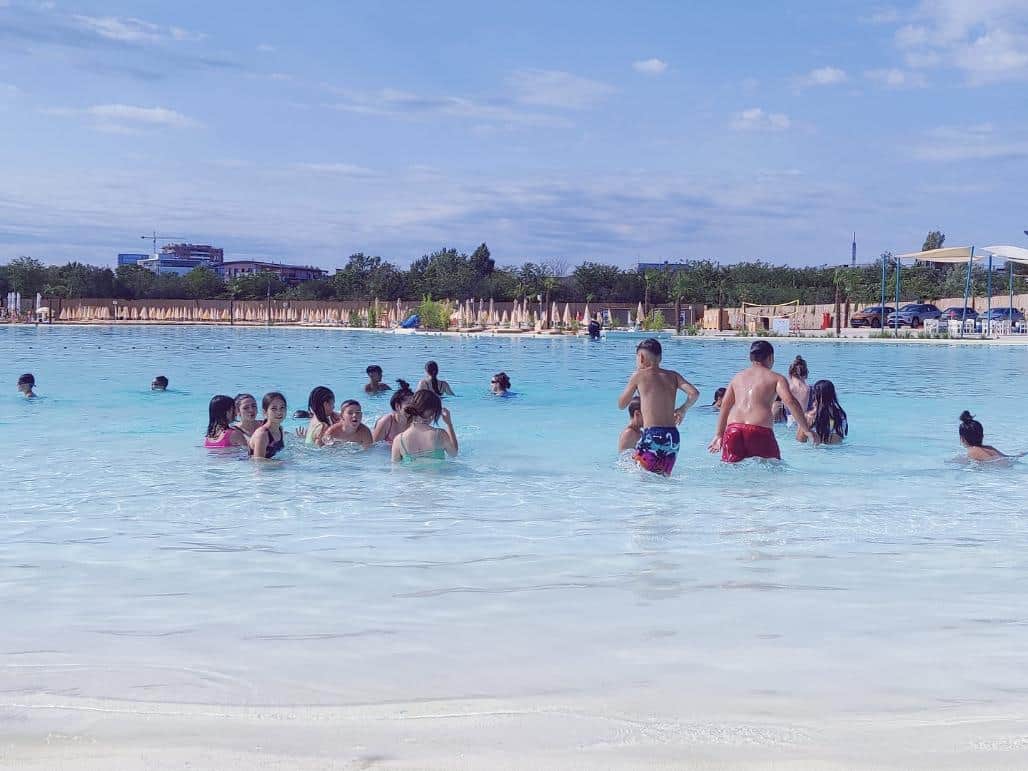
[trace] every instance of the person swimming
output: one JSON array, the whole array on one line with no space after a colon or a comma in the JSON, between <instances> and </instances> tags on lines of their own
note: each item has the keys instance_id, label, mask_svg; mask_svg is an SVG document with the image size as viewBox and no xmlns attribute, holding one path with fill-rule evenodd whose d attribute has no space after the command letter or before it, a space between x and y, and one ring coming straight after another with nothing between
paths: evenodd
<instances>
[{"instance_id":1,"label":"person swimming","mask_svg":"<svg viewBox=\"0 0 1028 771\"><path fill-rule=\"evenodd\" d=\"M238 422L235 427L249 440L253 433L260 425L256 418L257 416L257 402L254 396L248 393L239 393L235 398L235 405Z\"/></svg>"},{"instance_id":2,"label":"person swimming","mask_svg":"<svg viewBox=\"0 0 1028 771\"><path fill-rule=\"evenodd\" d=\"M382 382L383 378L383 371L381 366L373 364L367 367L366 371L369 381L364 387L365 394L374 395L382 392L391 390L388 384Z\"/></svg>"},{"instance_id":3,"label":"person swimming","mask_svg":"<svg viewBox=\"0 0 1028 771\"><path fill-rule=\"evenodd\" d=\"M439 380L438 375L439 369L438 364L434 361L428 361L425 366L426 376L419 382L416 391L429 390L441 397L445 395L456 396L447 381Z\"/></svg>"},{"instance_id":4,"label":"person swimming","mask_svg":"<svg viewBox=\"0 0 1028 771\"><path fill-rule=\"evenodd\" d=\"M391 412L379 418L374 427L372 433L373 442L385 441L391 445L394 439L408 427L408 419L403 409L414 395L408 383L401 379L397 380L398 387L391 396L390 401Z\"/></svg>"},{"instance_id":5,"label":"person swimming","mask_svg":"<svg viewBox=\"0 0 1028 771\"><path fill-rule=\"evenodd\" d=\"M453 426L449 410L442 406L441 398L431 390L421 390L416 392L404 408L409 422L408 428L398 435L392 443L391 457L393 462L411 463L423 460L443 460L447 456L457 456L459 449L458 440ZM432 426L441 418L446 426L445 430Z\"/></svg>"},{"instance_id":6,"label":"person swimming","mask_svg":"<svg viewBox=\"0 0 1028 771\"><path fill-rule=\"evenodd\" d=\"M641 409L641 401L637 398L633 398L629 403L627 409L629 416L629 421L627 425L620 434L618 450L619 455L627 450L634 449L638 444L642 438L643 426L643 419Z\"/></svg>"},{"instance_id":7,"label":"person swimming","mask_svg":"<svg viewBox=\"0 0 1028 771\"><path fill-rule=\"evenodd\" d=\"M341 405L338 420L323 431L322 438L322 444L347 443L355 443L366 449L373 444L372 433L362 421L363 413L359 402L353 399L344 401Z\"/></svg>"},{"instance_id":8,"label":"person swimming","mask_svg":"<svg viewBox=\"0 0 1028 771\"><path fill-rule=\"evenodd\" d=\"M153 380L151 384L151 391L166 391L169 384L169 380L166 376L158 375Z\"/></svg>"},{"instance_id":9,"label":"person swimming","mask_svg":"<svg viewBox=\"0 0 1028 771\"><path fill-rule=\"evenodd\" d=\"M34 375L30 373L25 373L18 378L17 383L17 390L26 398L36 398L38 394L34 393L35 381Z\"/></svg>"},{"instance_id":10,"label":"person swimming","mask_svg":"<svg viewBox=\"0 0 1028 771\"><path fill-rule=\"evenodd\" d=\"M669 477L678 456L680 438L678 428L688 410L699 398L699 391L678 372L662 368L662 346L656 338L649 338L639 343L636 349L636 370L631 376L618 401L619 409L625 409L638 394L643 422L642 434L637 444L634 459L646 471ZM679 389L687 395L685 403L679 407L674 406Z\"/></svg>"},{"instance_id":11,"label":"person swimming","mask_svg":"<svg viewBox=\"0 0 1028 771\"><path fill-rule=\"evenodd\" d=\"M316 446L323 446L323 434L335 421L336 417L334 413L335 403L335 397L333 392L325 386L317 386L310 392L308 404L310 421L303 435L306 443Z\"/></svg>"},{"instance_id":12,"label":"person swimming","mask_svg":"<svg viewBox=\"0 0 1028 771\"><path fill-rule=\"evenodd\" d=\"M225 395L216 395L209 401L209 422L203 445L208 449L239 447L243 447L248 445L247 439L241 430L230 425L235 418L235 401L232 397Z\"/></svg>"},{"instance_id":13,"label":"person swimming","mask_svg":"<svg viewBox=\"0 0 1028 771\"><path fill-rule=\"evenodd\" d=\"M804 412L809 412L812 408L813 398L812 389L807 381L809 371L807 363L802 356L797 355L789 367L788 372L789 389L799 404L804 407ZM784 408L785 419L789 422L795 422L788 408Z\"/></svg>"},{"instance_id":14,"label":"person swimming","mask_svg":"<svg viewBox=\"0 0 1028 771\"><path fill-rule=\"evenodd\" d=\"M848 434L848 422L846 413L838 402L834 385L830 380L819 380L810 388L811 409L806 412L806 419L810 427L824 444L840 444ZM807 435L801 431L797 431L797 440L801 442L807 442Z\"/></svg>"},{"instance_id":15,"label":"person swimming","mask_svg":"<svg viewBox=\"0 0 1028 771\"><path fill-rule=\"evenodd\" d=\"M959 434L961 443L967 450L968 459L978 461L993 461L1011 457L992 446L983 444L984 436L984 430L982 424L973 417L967 410L961 412L960 419Z\"/></svg>"},{"instance_id":16,"label":"person swimming","mask_svg":"<svg viewBox=\"0 0 1028 771\"><path fill-rule=\"evenodd\" d=\"M509 395L511 386L511 381L509 377L506 373L501 371L493 376L491 380L490 387L492 393L499 396L505 396Z\"/></svg>"},{"instance_id":17,"label":"person swimming","mask_svg":"<svg viewBox=\"0 0 1028 771\"><path fill-rule=\"evenodd\" d=\"M757 340L750 347L750 366L735 375L727 388L719 415L715 436L707 446L711 453L721 452L722 462L736 463L748 458L780 459L780 451L773 430L773 406L777 398L794 412L800 431L810 438L814 444L820 444L820 438L810 429L804 412L790 390L786 379L773 371L774 361L774 347L765 340Z\"/></svg>"},{"instance_id":18,"label":"person swimming","mask_svg":"<svg viewBox=\"0 0 1028 771\"><path fill-rule=\"evenodd\" d=\"M285 447L284 434L282 423L286 416L287 403L284 395L279 392L269 392L262 398L262 409L266 418L254 432L249 441L249 456L257 460L264 460L272 458Z\"/></svg>"},{"instance_id":19,"label":"person swimming","mask_svg":"<svg viewBox=\"0 0 1028 771\"><path fill-rule=\"evenodd\" d=\"M713 410L718 411L721 409L722 402L727 389L723 387L719 387L714 394L714 399L711 405L710 405Z\"/></svg>"}]
</instances>

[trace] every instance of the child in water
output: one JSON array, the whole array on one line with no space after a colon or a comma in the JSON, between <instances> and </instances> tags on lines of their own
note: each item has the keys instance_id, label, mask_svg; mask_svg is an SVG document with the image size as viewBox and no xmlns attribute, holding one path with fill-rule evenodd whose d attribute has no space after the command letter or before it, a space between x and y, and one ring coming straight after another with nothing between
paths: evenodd
<instances>
[{"instance_id":1,"label":"child in water","mask_svg":"<svg viewBox=\"0 0 1028 771\"><path fill-rule=\"evenodd\" d=\"M383 378L383 371L381 366L373 364L366 368L366 373L370 381L364 387L365 393L372 395L391 390L388 384L382 382Z\"/></svg>"},{"instance_id":2,"label":"child in water","mask_svg":"<svg viewBox=\"0 0 1028 771\"><path fill-rule=\"evenodd\" d=\"M991 446L983 444L984 432L982 424L973 417L968 411L963 411L960 416L959 436L962 444L967 450L968 459L978 461L992 461L1010 457Z\"/></svg>"},{"instance_id":3,"label":"child in water","mask_svg":"<svg viewBox=\"0 0 1028 771\"><path fill-rule=\"evenodd\" d=\"M445 395L456 396L447 381L438 379L439 366L435 361L428 361L425 366L426 376L420 381L416 390L429 390L440 397Z\"/></svg>"},{"instance_id":4,"label":"child in water","mask_svg":"<svg viewBox=\"0 0 1028 771\"><path fill-rule=\"evenodd\" d=\"M848 423L846 413L838 402L834 385L830 380L819 380L811 387L809 396L811 408L806 414L807 423L823 444L840 444L848 433ZM797 430L797 440L805 443L809 437L801 430Z\"/></svg>"},{"instance_id":5,"label":"child in water","mask_svg":"<svg viewBox=\"0 0 1028 771\"><path fill-rule=\"evenodd\" d=\"M373 444L372 433L362 421L363 412L360 403L353 399L342 402L338 420L322 433L321 440L322 444L343 443L352 443L359 444L364 450Z\"/></svg>"},{"instance_id":6,"label":"child in water","mask_svg":"<svg viewBox=\"0 0 1028 771\"><path fill-rule=\"evenodd\" d=\"M282 423L285 418L287 405L285 397L279 392L269 392L262 398L262 409L266 419L254 432L249 441L249 455L253 458L259 460L271 459L285 447L284 434Z\"/></svg>"},{"instance_id":7,"label":"child in water","mask_svg":"<svg viewBox=\"0 0 1028 771\"><path fill-rule=\"evenodd\" d=\"M421 460L443 460L447 455L456 457L459 447L449 411L443 407L440 397L434 392L427 390L419 390L412 398L404 409L410 423L409 427L395 438L392 445L391 457L393 462L404 462L411 463ZM446 427L445 431L433 426L441 417Z\"/></svg>"},{"instance_id":8,"label":"child in water","mask_svg":"<svg viewBox=\"0 0 1028 771\"><path fill-rule=\"evenodd\" d=\"M628 407L629 421L627 425L620 434L618 450L619 455L627 450L635 448L642 437L643 421L641 410L641 401L637 398L633 398L629 403Z\"/></svg>"},{"instance_id":9,"label":"child in water","mask_svg":"<svg viewBox=\"0 0 1028 771\"><path fill-rule=\"evenodd\" d=\"M506 373L501 371L492 377L490 387L493 394L500 396L508 396L511 388L511 382L509 377Z\"/></svg>"},{"instance_id":10,"label":"child in water","mask_svg":"<svg viewBox=\"0 0 1028 771\"><path fill-rule=\"evenodd\" d=\"M37 396L34 391L35 383L35 378L30 372L19 376L17 383L17 390L26 398L36 398Z\"/></svg>"},{"instance_id":11,"label":"child in water","mask_svg":"<svg viewBox=\"0 0 1028 771\"><path fill-rule=\"evenodd\" d=\"M638 344L636 355L637 370L632 374L618 402L619 409L625 409L638 394L643 422L642 435L637 444L634 459L645 470L669 477L676 460L680 439L677 427L682 421L686 412L699 398L699 391L681 375L674 371L661 368L662 348L658 340L649 337ZM686 402L680 407L675 408L676 396L679 389L687 394Z\"/></svg>"},{"instance_id":12,"label":"child in water","mask_svg":"<svg viewBox=\"0 0 1028 771\"><path fill-rule=\"evenodd\" d=\"M248 446L247 438L242 431L231 425L235 417L235 401L232 397L225 395L215 395L209 402L209 422L203 445L210 449L215 449Z\"/></svg>"},{"instance_id":13,"label":"child in water","mask_svg":"<svg viewBox=\"0 0 1028 771\"><path fill-rule=\"evenodd\" d=\"M385 441L391 445L394 439L408 427L408 420L404 408L414 395L408 383L401 379L397 380L398 387L390 398L390 407L392 411L378 419L372 432L373 442Z\"/></svg>"},{"instance_id":14,"label":"child in water","mask_svg":"<svg viewBox=\"0 0 1028 771\"><path fill-rule=\"evenodd\" d=\"M169 380L166 376L158 375L153 380L151 384L151 391L166 391L169 384Z\"/></svg>"},{"instance_id":15,"label":"child in water","mask_svg":"<svg viewBox=\"0 0 1028 771\"><path fill-rule=\"evenodd\" d=\"M324 442L323 433L332 426L336 417L334 413L335 401L334 393L325 386L317 386L310 392L308 405L310 421L303 435L306 443L320 447Z\"/></svg>"},{"instance_id":16,"label":"child in water","mask_svg":"<svg viewBox=\"0 0 1028 771\"><path fill-rule=\"evenodd\" d=\"M727 389L723 387L719 387L714 394L714 400L711 405L711 408L715 411L720 411L723 399Z\"/></svg>"},{"instance_id":17,"label":"child in water","mask_svg":"<svg viewBox=\"0 0 1028 771\"><path fill-rule=\"evenodd\" d=\"M255 397L248 393L239 393L235 398L235 405L238 422L235 427L243 433L248 440L260 425L257 419L257 403Z\"/></svg>"}]
</instances>

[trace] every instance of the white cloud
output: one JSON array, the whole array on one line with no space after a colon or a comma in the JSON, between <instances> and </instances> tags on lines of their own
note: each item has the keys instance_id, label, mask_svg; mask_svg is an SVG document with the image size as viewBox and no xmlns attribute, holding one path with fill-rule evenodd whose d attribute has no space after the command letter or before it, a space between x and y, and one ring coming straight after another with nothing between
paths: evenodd
<instances>
[{"instance_id":1,"label":"white cloud","mask_svg":"<svg viewBox=\"0 0 1028 771\"><path fill-rule=\"evenodd\" d=\"M119 133L135 133L142 129L163 128L191 128L201 126L199 122L176 111L162 107L144 107L121 104L94 105L85 109L55 108L44 111L49 114L63 116L83 116L90 122L93 128L103 131Z\"/></svg>"},{"instance_id":2,"label":"white cloud","mask_svg":"<svg viewBox=\"0 0 1028 771\"><path fill-rule=\"evenodd\" d=\"M273 53L277 51L277 49L275 46L265 43L263 43L256 46L256 51L263 53Z\"/></svg>"},{"instance_id":3,"label":"white cloud","mask_svg":"<svg viewBox=\"0 0 1028 771\"><path fill-rule=\"evenodd\" d=\"M189 31L175 26L165 27L136 18L100 17L81 15L71 15L71 20L80 27L110 40L133 43L158 43L170 41L196 41L204 39L205 35Z\"/></svg>"},{"instance_id":4,"label":"white cloud","mask_svg":"<svg viewBox=\"0 0 1028 771\"><path fill-rule=\"evenodd\" d=\"M937 128L927 132L925 141L914 149L914 156L921 160L940 162L971 161L981 161L1020 158L1028 157L1028 139L1001 136L990 123L967 126L946 126Z\"/></svg>"},{"instance_id":5,"label":"white cloud","mask_svg":"<svg viewBox=\"0 0 1028 771\"><path fill-rule=\"evenodd\" d=\"M808 87L837 85L846 82L848 78L847 74L844 70L830 66L814 69L798 80L799 84Z\"/></svg>"},{"instance_id":6,"label":"white cloud","mask_svg":"<svg viewBox=\"0 0 1028 771\"><path fill-rule=\"evenodd\" d=\"M668 63L658 58L648 58L650 59L640 60L633 62L633 69L638 72L649 75L659 75L664 73L668 68Z\"/></svg>"},{"instance_id":7,"label":"white cloud","mask_svg":"<svg viewBox=\"0 0 1028 771\"><path fill-rule=\"evenodd\" d=\"M894 68L866 70L863 75L869 80L876 82L893 89L920 88L927 85L927 81L922 73Z\"/></svg>"},{"instance_id":8,"label":"white cloud","mask_svg":"<svg viewBox=\"0 0 1028 771\"><path fill-rule=\"evenodd\" d=\"M375 176L375 171L355 164L332 162L315 162L311 163L298 163L293 166L298 170L324 175L365 178Z\"/></svg>"},{"instance_id":9,"label":"white cloud","mask_svg":"<svg viewBox=\"0 0 1028 771\"><path fill-rule=\"evenodd\" d=\"M788 129L792 124L788 116L782 113L769 113L758 107L754 107L741 111L734 116L730 124L733 129L743 131L782 131Z\"/></svg>"},{"instance_id":10,"label":"white cloud","mask_svg":"<svg viewBox=\"0 0 1028 771\"><path fill-rule=\"evenodd\" d=\"M508 79L508 83L515 91L517 100L524 104L559 108L582 109L592 107L613 93L615 89L607 84L561 71L532 69L515 72Z\"/></svg>"}]
</instances>

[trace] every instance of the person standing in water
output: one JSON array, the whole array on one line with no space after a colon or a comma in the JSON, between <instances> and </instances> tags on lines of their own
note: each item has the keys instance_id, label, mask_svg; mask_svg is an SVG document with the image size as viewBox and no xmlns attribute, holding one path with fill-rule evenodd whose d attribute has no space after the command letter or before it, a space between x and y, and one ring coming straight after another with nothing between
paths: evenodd
<instances>
[{"instance_id":1,"label":"person standing in water","mask_svg":"<svg viewBox=\"0 0 1028 771\"><path fill-rule=\"evenodd\" d=\"M151 391L166 391L169 384L169 380L166 376L158 375L153 380L151 384Z\"/></svg>"},{"instance_id":2,"label":"person standing in water","mask_svg":"<svg viewBox=\"0 0 1028 771\"><path fill-rule=\"evenodd\" d=\"M812 389L808 382L809 370L805 359L801 356L797 355L788 370L788 378L789 388L796 400L803 408L806 413L812 409L813 401ZM785 409L786 419L791 422L794 420L790 411Z\"/></svg>"},{"instance_id":3,"label":"person standing in water","mask_svg":"<svg viewBox=\"0 0 1028 771\"><path fill-rule=\"evenodd\" d=\"M209 449L216 449L248 446L247 439L241 431L231 425L235 417L235 402L229 395L216 395L209 401L209 422L203 445Z\"/></svg>"},{"instance_id":4,"label":"person standing in water","mask_svg":"<svg viewBox=\"0 0 1028 771\"><path fill-rule=\"evenodd\" d=\"M425 366L426 376L418 383L417 391L425 390L429 390L440 397L445 395L456 396L447 381L438 379L439 366L435 361L428 361Z\"/></svg>"},{"instance_id":5,"label":"person standing in water","mask_svg":"<svg viewBox=\"0 0 1028 771\"><path fill-rule=\"evenodd\" d=\"M715 435L708 447L711 453L721 452L723 461L733 463L752 457L780 459L780 451L772 428L773 420L772 409L777 396L785 405L795 416L800 435L806 436L815 444L820 444L820 439L810 428L804 411L793 395L785 378L773 371L774 349L766 340L757 340L750 346L751 365L734 376L727 389L722 403Z\"/></svg>"},{"instance_id":6,"label":"person standing in water","mask_svg":"<svg viewBox=\"0 0 1028 771\"><path fill-rule=\"evenodd\" d=\"M404 408L414 395L408 383L401 379L397 380L398 387L390 398L390 404L391 412L379 418L372 431L373 442L385 441L391 445L394 439L408 427L408 420Z\"/></svg>"},{"instance_id":7,"label":"person standing in water","mask_svg":"<svg viewBox=\"0 0 1028 771\"><path fill-rule=\"evenodd\" d=\"M661 368L662 348L659 341L654 338L649 338L639 343L636 350L637 369L630 377L626 386L618 401L619 409L625 409L638 394L643 423L642 435L636 446L635 461L647 471L669 477L676 461L680 438L677 427L682 421L686 412L699 398L699 391L681 375L674 371ZM685 392L687 398L683 405L675 408L676 396L679 390Z\"/></svg>"},{"instance_id":8,"label":"person standing in water","mask_svg":"<svg viewBox=\"0 0 1028 771\"><path fill-rule=\"evenodd\" d=\"M285 418L287 405L285 397L279 392L269 392L262 398L262 408L266 419L254 432L249 441L249 455L256 460L264 460L272 458L285 447L284 434L282 423Z\"/></svg>"},{"instance_id":9,"label":"person standing in water","mask_svg":"<svg viewBox=\"0 0 1028 771\"><path fill-rule=\"evenodd\" d=\"M510 395L511 381L509 377L506 373L501 371L492 377L490 385L491 392L495 395L502 396L506 396Z\"/></svg>"},{"instance_id":10,"label":"person standing in water","mask_svg":"<svg viewBox=\"0 0 1028 771\"><path fill-rule=\"evenodd\" d=\"M381 366L373 364L367 367L366 371L369 381L364 387L365 394L376 395L385 391L391 390L388 384L382 382L383 376L383 371Z\"/></svg>"},{"instance_id":11,"label":"person standing in water","mask_svg":"<svg viewBox=\"0 0 1028 771\"><path fill-rule=\"evenodd\" d=\"M846 413L838 401L834 384L827 380L819 380L810 388L811 409L807 411L806 418L810 427L819 437L822 443L829 444L840 444L848 434L848 422ZM807 441L807 437L799 430L796 439L801 442Z\"/></svg>"},{"instance_id":12,"label":"person standing in water","mask_svg":"<svg viewBox=\"0 0 1028 771\"><path fill-rule=\"evenodd\" d=\"M993 461L1011 457L992 446L983 444L984 436L984 430L982 424L973 417L968 411L963 411L960 416L959 436L962 444L967 450L968 459L978 461Z\"/></svg>"},{"instance_id":13,"label":"person standing in water","mask_svg":"<svg viewBox=\"0 0 1028 771\"><path fill-rule=\"evenodd\" d=\"M643 420L640 405L640 400L634 397L629 403L627 408L629 416L629 421L627 425L620 434L618 450L619 455L630 449L634 449L642 438Z\"/></svg>"},{"instance_id":14,"label":"person standing in water","mask_svg":"<svg viewBox=\"0 0 1028 771\"><path fill-rule=\"evenodd\" d=\"M334 422L336 417L334 412L335 402L334 393L326 387L320 386L313 388L309 396L308 408L311 415L309 424L302 435L306 443L320 447L323 443L323 434ZM297 435L301 435L299 429Z\"/></svg>"},{"instance_id":15,"label":"person standing in water","mask_svg":"<svg viewBox=\"0 0 1028 771\"><path fill-rule=\"evenodd\" d=\"M37 394L34 392L35 382L34 376L30 373L25 373L18 378L17 385L17 390L26 398L36 398Z\"/></svg>"},{"instance_id":16,"label":"person standing in water","mask_svg":"<svg viewBox=\"0 0 1028 771\"><path fill-rule=\"evenodd\" d=\"M418 390L404 409L410 423L409 427L396 437L392 445L391 457L393 462L404 462L411 463L422 460L443 460L448 455L452 457L458 455L459 445L449 411L442 404L440 397L434 392L427 390ZM447 429L434 428L434 424L441 418Z\"/></svg>"},{"instance_id":17,"label":"person standing in water","mask_svg":"<svg viewBox=\"0 0 1028 771\"><path fill-rule=\"evenodd\" d=\"M254 396L248 393L240 393L235 398L235 405L238 422L235 427L244 434L248 441L260 424L257 420L257 402Z\"/></svg>"},{"instance_id":18,"label":"person standing in water","mask_svg":"<svg viewBox=\"0 0 1028 771\"><path fill-rule=\"evenodd\" d=\"M344 401L341 405L338 420L323 432L321 438L322 444L347 443L359 444L364 450L373 444L372 433L362 421L363 413L359 402L353 399Z\"/></svg>"}]
</instances>

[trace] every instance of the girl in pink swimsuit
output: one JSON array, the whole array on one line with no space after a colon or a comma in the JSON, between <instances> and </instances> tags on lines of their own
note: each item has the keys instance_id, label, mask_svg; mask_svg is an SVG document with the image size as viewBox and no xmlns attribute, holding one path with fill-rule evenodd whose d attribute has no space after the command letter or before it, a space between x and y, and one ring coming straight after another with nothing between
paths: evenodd
<instances>
[{"instance_id":1,"label":"girl in pink swimsuit","mask_svg":"<svg viewBox=\"0 0 1028 771\"><path fill-rule=\"evenodd\" d=\"M408 418L404 412L404 408L414 394L406 380L397 379L398 387L389 400L392 412L381 417L376 423L372 432L373 443L383 441L391 445L393 440L408 427Z\"/></svg>"},{"instance_id":2,"label":"girl in pink swimsuit","mask_svg":"<svg viewBox=\"0 0 1028 771\"><path fill-rule=\"evenodd\" d=\"M226 448L246 446L247 442L245 437L241 431L231 426L231 422L235 419L235 400L231 397L224 395L215 395L209 403L209 423L204 442L205 448Z\"/></svg>"}]
</instances>

